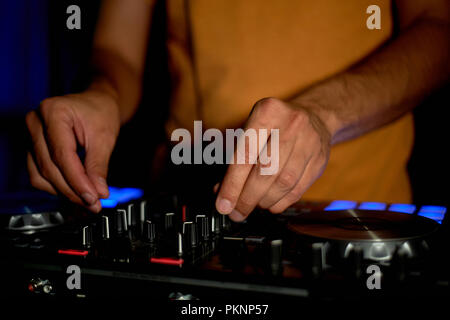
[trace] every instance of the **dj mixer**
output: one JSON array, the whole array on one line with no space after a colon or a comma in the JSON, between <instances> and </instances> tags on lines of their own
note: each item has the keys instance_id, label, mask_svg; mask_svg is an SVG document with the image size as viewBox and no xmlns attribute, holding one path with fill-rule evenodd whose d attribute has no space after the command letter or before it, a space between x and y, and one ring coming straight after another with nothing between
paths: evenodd
<instances>
[{"instance_id":1,"label":"dj mixer","mask_svg":"<svg viewBox=\"0 0 450 320\"><path fill-rule=\"evenodd\" d=\"M449 288L448 261L445 248L448 237L442 230L446 207L344 201L322 202L300 202L281 214L272 214L264 210L256 210L242 223L234 222L214 209L214 195L202 195L198 200L177 195L144 195L143 190L128 188L111 188L111 198L102 201L103 209L99 214L93 214L75 206L41 194L6 195L0 199L1 236L0 247L2 254L0 270L9 276L3 280L2 295L20 297L87 299L99 297L135 296L166 300L209 301L213 299L249 299L294 301L300 303L311 301L382 299L439 298L445 297Z\"/></svg>"}]
</instances>

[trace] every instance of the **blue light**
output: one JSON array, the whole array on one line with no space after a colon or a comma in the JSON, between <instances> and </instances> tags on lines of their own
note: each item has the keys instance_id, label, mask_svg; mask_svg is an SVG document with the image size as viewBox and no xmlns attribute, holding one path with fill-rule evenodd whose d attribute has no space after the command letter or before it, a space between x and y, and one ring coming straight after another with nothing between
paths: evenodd
<instances>
[{"instance_id":1,"label":"blue light","mask_svg":"<svg viewBox=\"0 0 450 320\"><path fill-rule=\"evenodd\" d=\"M109 191L110 193L109 198L100 200L103 208L113 208L120 204L128 202L132 200L141 198L144 194L143 190L136 188L125 188L109 187Z\"/></svg>"},{"instance_id":2,"label":"blue light","mask_svg":"<svg viewBox=\"0 0 450 320\"><path fill-rule=\"evenodd\" d=\"M415 212L416 208L416 206L411 204L391 204L388 210L392 212L399 212L411 214Z\"/></svg>"},{"instance_id":3,"label":"blue light","mask_svg":"<svg viewBox=\"0 0 450 320\"><path fill-rule=\"evenodd\" d=\"M358 203L354 201L342 200L336 200L332 202L323 210L328 211L345 210L352 209L356 208L357 204Z\"/></svg>"},{"instance_id":4,"label":"blue light","mask_svg":"<svg viewBox=\"0 0 450 320\"><path fill-rule=\"evenodd\" d=\"M358 208L358 209L365 210L385 210L387 206L385 203L375 202L362 202Z\"/></svg>"},{"instance_id":5,"label":"blue light","mask_svg":"<svg viewBox=\"0 0 450 320\"><path fill-rule=\"evenodd\" d=\"M439 223L441 223L445 216L445 214L447 209L445 207L439 206L422 206L419 212L418 213L419 216L422 216L433 220Z\"/></svg>"}]
</instances>

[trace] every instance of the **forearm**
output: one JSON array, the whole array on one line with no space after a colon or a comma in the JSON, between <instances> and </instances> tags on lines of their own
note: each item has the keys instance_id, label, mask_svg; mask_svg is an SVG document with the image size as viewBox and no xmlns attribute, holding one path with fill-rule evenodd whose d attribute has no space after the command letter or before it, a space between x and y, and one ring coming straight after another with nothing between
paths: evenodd
<instances>
[{"instance_id":1,"label":"forearm","mask_svg":"<svg viewBox=\"0 0 450 320\"><path fill-rule=\"evenodd\" d=\"M412 109L428 94L447 80L449 75L449 57L450 45L448 40L449 32L449 24L441 21L429 20L417 20L407 28L401 31L399 36L357 65L342 73L310 88L292 100L296 104L312 108L324 122L332 137L332 144L352 139L372 130L382 126L396 119Z\"/></svg>"},{"instance_id":2,"label":"forearm","mask_svg":"<svg viewBox=\"0 0 450 320\"><path fill-rule=\"evenodd\" d=\"M114 0L103 1L94 38L93 51L91 63L93 72L93 79L89 90L105 93L116 101L119 108L121 124L125 123L134 115L140 100L142 88L142 81L144 70L148 36L151 23L151 19L154 9L155 1L141 0L132 1Z\"/></svg>"},{"instance_id":3,"label":"forearm","mask_svg":"<svg viewBox=\"0 0 450 320\"><path fill-rule=\"evenodd\" d=\"M93 77L88 90L95 90L109 95L116 101L119 108L120 118L121 125L130 120L136 111L141 97L142 89L142 72L135 70L117 54L109 50L101 49L94 50L92 61Z\"/></svg>"}]
</instances>

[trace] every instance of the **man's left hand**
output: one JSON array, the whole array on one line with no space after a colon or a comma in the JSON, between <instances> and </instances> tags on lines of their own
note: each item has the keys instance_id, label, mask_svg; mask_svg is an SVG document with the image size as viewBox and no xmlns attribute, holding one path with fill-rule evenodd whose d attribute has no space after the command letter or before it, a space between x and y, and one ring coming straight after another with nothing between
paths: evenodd
<instances>
[{"instance_id":1,"label":"man's left hand","mask_svg":"<svg viewBox=\"0 0 450 320\"><path fill-rule=\"evenodd\" d=\"M220 187L216 202L216 209L223 214L229 214L231 219L235 221L243 221L258 206L265 209L269 209L272 213L281 213L288 207L299 200L305 192L322 174L326 166L329 156L331 141L331 135L324 122L313 109L286 102L273 98L265 98L256 103L248 119L245 130L250 129L265 129L270 133L271 129L279 129L279 149L274 151L278 153L278 170L272 175L261 175L261 169L269 165L261 163L260 159L253 163L247 161L243 164L230 164ZM251 148L246 148L246 160L251 159L252 155L248 153ZM272 153L269 158L274 158ZM260 151L263 148L255 148ZM271 143L269 138L267 144Z\"/></svg>"}]
</instances>

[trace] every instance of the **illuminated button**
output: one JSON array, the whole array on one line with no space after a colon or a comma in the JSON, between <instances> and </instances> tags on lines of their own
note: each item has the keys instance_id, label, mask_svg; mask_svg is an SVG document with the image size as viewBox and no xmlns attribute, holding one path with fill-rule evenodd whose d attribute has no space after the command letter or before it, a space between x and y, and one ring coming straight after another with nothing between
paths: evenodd
<instances>
[{"instance_id":1,"label":"illuminated button","mask_svg":"<svg viewBox=\"0 0 450 320\"><path fill-rule=\"evenodd\" d=\"M327 211L344 210L352 209L356 208L357 204L358 203L354 201L340 200L336 200L332 202L323 210Z\"/></svg>"},{"instance_id":2,"label":"illuminated button","mask_svg":"<svg viewBox=\"0 0 450 320\"><path fill-rule=\"evenodd\" d=\"M441 206L422 206L419 212L418 213L419 216L422 216L433 220L437 222L441 223L445 216L446 210L446 208Z\"/></svg>"},{"instance_id":3,"label":"illuminated button","mask_svg":"<svg viewBox=\"0 0 450 320\"><path fill-rule=\"evenodd\" d=\"M119 204L126 203L132 200L138 199L142 197L144 193L142 189L134 188L125 188L109 187L109 197L106 199L100 199L103 208L115 208Z\"/></svg>"},{"instance_id":4,"label":"illuminated button","mask_svg":"<svg viewBox=\"0 0 450 320\"><path fill-rule=\"evenodd\" d=\"M358 209L365 210L377 210L382 211L380 210L385 210L387 206L385 203L375 202L362 202L358 208Z\"/></svg>"},{"instance_id":5,"label":"illuminated button","mask_svg":"<svg viewBox=\"0 0 450 320\"><path fill-rule=\"evenodd\" d=\"M169 258L165 257L157 258L158 257L154 257L150 258L150 260L151 263L161 264L170 265L176 265L181 266L184 262L184 260L180 258L178 259Z\"/></svg>"},{"instance_id":6,"label":"illuminated button","mask_svg":"<svg viewBox=\"0 0 450 320\"><path fill-rule=\"evenodd\" d=\"M67 249L61 249L63 250L58 250L58 253L61 254L65 255L82 256L86 256L88 255L88 251L87 250L83 250Z\"/></svg>"},{"instance_id":7,"label":"illuminated button","mask_svg":"<svg viewBox=\"0 0 450 320\"><path fill-rule=\"evenodd\" d=\"M118 202L116 200L108 198L109 199L100 199L101 204L103 208L115 208L118 204Z\"/></svg>"},{"instance_id":8,"label":"illuminated button","mask_svg":"<svg viewBox=\"0 0 450 320\"><path fill-rule=\"evenodd\" d=\"M415 212L416 208L416 206L411 204L391 204L388 210L392 212L399 212L411 214Z\"/></svg>"}]
</instances>

